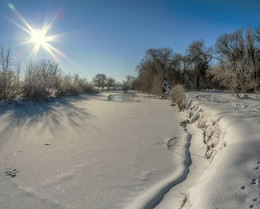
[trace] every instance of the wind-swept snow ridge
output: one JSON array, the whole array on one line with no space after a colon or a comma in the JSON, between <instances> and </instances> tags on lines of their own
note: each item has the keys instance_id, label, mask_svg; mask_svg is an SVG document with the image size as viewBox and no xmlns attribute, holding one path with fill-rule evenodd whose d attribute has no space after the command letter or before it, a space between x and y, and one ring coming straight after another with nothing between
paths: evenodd
<instances>
[{"instance_id":1,"label":"wind-swept snow ridge","mask_svg":"<svg viewBox=\"0 0 260 209\"><path fill-rule=\"evenodd\" d=\"M186 128L184 128L185 132L185 134L181 139L180 146L184 146L183 147L182 153L178 153L183 156L183 160L179 166L176 170L178 170L171 175L166 178L161 180L151 187L145 191L133 202L126 208L129 209L148 209L153 208L160 203L164 196L171 188L185 180L189 172L189 168L192 162L191 159L189 149L192 136L187 132ZM167 145L168 147L168 142Z\"/></svg>"},{"instance_id":2,"label":"wind-swept snow ridge","mask_svg":"<svg viewBox=\"0 0 260 209\"><path fill-rule=\"evenodd\" d=\"M259 112L256 107L260 106L260 100L252 96L250 99L236 99L227 94L221 93L217 94L211 93L199 93L195 94L188 94L191 99L188 108L189 113L188 116L189 123L194 123L203 131L203 142L205 149L205 157L209 160L210 164L204 171L202 176L196 180L196 184L187 191L188 197L188 202L185 208L197 209L198 208L235 208L239 209L250 208L260 208L259 194L260 188L258 185L260 178L259 168L260 150L260 142L259 137L260 123ZM211 101L209 98L215 98Z\"/></svg>"}]
</instances>

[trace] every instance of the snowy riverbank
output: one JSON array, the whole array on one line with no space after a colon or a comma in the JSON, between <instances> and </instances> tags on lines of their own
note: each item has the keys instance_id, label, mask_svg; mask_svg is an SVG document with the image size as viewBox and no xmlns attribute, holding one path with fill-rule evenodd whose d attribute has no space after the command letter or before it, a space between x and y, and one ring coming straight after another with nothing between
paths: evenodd
<instances>
[{"instance_id":1,"label":"snowy riverbank","mask_svg":"<svg viewBox=\"0 0 260 209\"><path fill-rule=\"evenodd\" d=\"M181 208L198 209L202 208L213 209L233 209L260 208L260 189L259 185L260 177L260 118L259 114L260 100L253 95L248 96L243 99L237 99L226 93L215 93L206 92L202 93L187 93L189 101L187 109L184 114L188 123L188 131L195 130L193 134L199 134L195 126L200 129L202 135L191 142L191 154L193 163L191 166L191 171L186 180L182 183L171 190L157 208ZM179 201L176 202L176 195Z\"/></svg>"}]
</instances>

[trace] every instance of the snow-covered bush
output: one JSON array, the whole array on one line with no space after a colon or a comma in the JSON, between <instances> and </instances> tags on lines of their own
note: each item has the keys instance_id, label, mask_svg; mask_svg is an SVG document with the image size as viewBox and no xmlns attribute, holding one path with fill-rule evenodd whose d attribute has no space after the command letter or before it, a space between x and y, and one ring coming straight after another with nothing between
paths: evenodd
<instances>
[{"instance_id":1,"label":"snow-covered bush","mask_svg":"<svg viewBox=\"0 0 260 209\"><path fill-rule=\"evenodd\" d=\"M72 75L63 75L57 63L50 61L43 60L39 62L30 63L27 67L23 84L22 89L22 93L24 98L28 99L37 100L36 101L49 99L51 97L56 97L74 95L79 95L85 93L93 93L94 89L92 85L88 82L87 82L86 78L81 78L78 74Z\"/></svg>"},{"instance_id":2,"label":"snow-covered bush","mask_svg":"<svg viewBox=\"0 0 260 209\"><path fill-rule=\"evenodd\" d=\"M10 48L6 49L3 47L1 47L0 52L0 101L1 99L5 99L7 100L12 99L17 95L19 95L20 91L19 72L20 71L15 72L13 68L13 64L11 56Z\"/></svg>"},{"instance_id":3,"label":"snow-covered bush","mask_svg":"<svg viewBox=\"0 0 260 209\"><path fill-rule=\"evenodd\" d=\"M73 75L75 76L67 75L63 75L59 77L59 81L58 83L56 96L79 95L85 93L94 93L95 91L94 87L89 82L88 83L86 78L82 78L77 74Z\"/></svg>"},{"instance_id":4,"label":"snow-covered bush","mask_svg":"<svg viewBox=\"0 0 260 209\"><path fill-rule=\"evenodd\" d=\"M177 105L179 109L179 110L183 110L185 107L185 101L186 97L185 94L185 90L183 86L179 84L175 86L170 92L171 101L176 104L177 104Z\"/></svg>"},{"instance_id":5,"label":"snow-covered bush","mask_svg":"<svg viewBox=\"0 0 260 209\"><path fill-rule=\"evenodd\" d=\"M43 60L39 62L30 63L27 67L25 74L25 78L23 83L22 92L24 98L36 100L43 100L48 99L56 88L58 84L58 79L60 75L60 70L57 64L51 61L47 61Z\"/></svg>"}]
</instances>

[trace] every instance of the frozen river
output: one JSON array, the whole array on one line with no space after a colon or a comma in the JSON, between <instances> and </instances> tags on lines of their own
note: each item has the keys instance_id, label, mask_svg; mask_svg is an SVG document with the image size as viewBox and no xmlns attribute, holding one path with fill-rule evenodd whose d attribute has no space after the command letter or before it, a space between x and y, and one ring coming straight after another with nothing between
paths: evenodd
<instances>
[{"instance_id":1,"label":"frozen river","mask_svg":"<svg viewBox=\"0 0 260 209\"><path fill-rule=\"evenodd\" d=\"M169 100L150 99L139 97L138 101L128 102L117 102L107 101L108 93L97 96L84 96L59 100L55 102L41 103L26 103L18 105L6 106L2 104L0 112L0 202L1 208L69 208L74 209L93 208L109 208L113 209L120 208L151 208L158 204L163 195L171 187L183 179L188 171L189 157L187 150L189 143L189 136L180 125L182 118L177 109L172 107Z\"/></svg>"}]
</instances>

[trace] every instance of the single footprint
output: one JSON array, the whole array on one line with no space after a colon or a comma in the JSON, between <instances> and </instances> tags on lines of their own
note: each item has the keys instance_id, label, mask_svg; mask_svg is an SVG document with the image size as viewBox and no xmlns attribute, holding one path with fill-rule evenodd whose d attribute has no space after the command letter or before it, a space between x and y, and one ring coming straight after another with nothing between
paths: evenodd
<instances>
[{"instance_id":1,"label":"single footprint","mask_svg":"<svg viewBox=\"0 0 260 209\"><path fill-rule=\"evenodd\" d=\"M257 161L257 164L260 164L260 161Z\"/></svg>"},{"instance_id":2,"label":"single footprint","mask_svg":"<svg viewBox=\"0 0 260 209\"><path fill-rule=\"evenodd\" d=\"M251 204L249 207L250 208L254 208L254 205Z\"/></svg>"},{"instance_id":3,"label":"single footprint","mask_svg":"<svg viewBox=\"0 0 260 209\"><path fill-rule=\"evenodd\" d=\"M254 169L259 170L260 168L260 167L257 167Z\"/></svg>"},{"instance_id":4,"label":"single footprint","mask_svg":"<svg viewBox=\"0 0 260 209\"><path fill-rule=\"evenodd\" d=\"M241 189L244 190L247 188L244 186L242 186Z\"/></svg>"},{"instance_id":5,"label":"single footprint","mask_svg":"<svg viewBox=\"0 0 260 209\"><path fill-rule=\"evenodd\" d=\"M3 173L5 173L5 177L6 176L16 177L16 176L19 171L15 169L9 168L11 169L9 169Z\"/></svg>"},{"instance_id":6,"label":"single footprint","mask_svg":"<svg viewBox=\"0 0 260 209\"><path fill-rule=\"evenodd\" d=\"M253 201L255 202L259 199L256 198L254 198Z\"/></svg>"},{"instance_id":7,"label":"single footprint","mask_svg":"<svg viewBox=\"0 0 260 209\"><path fill-rule=\"evenodd\" d=\"M256 179L252 179L251 185L252 184L253 185L257 185L258 184L258 180Z\"/></svg>"}]
</instances>

